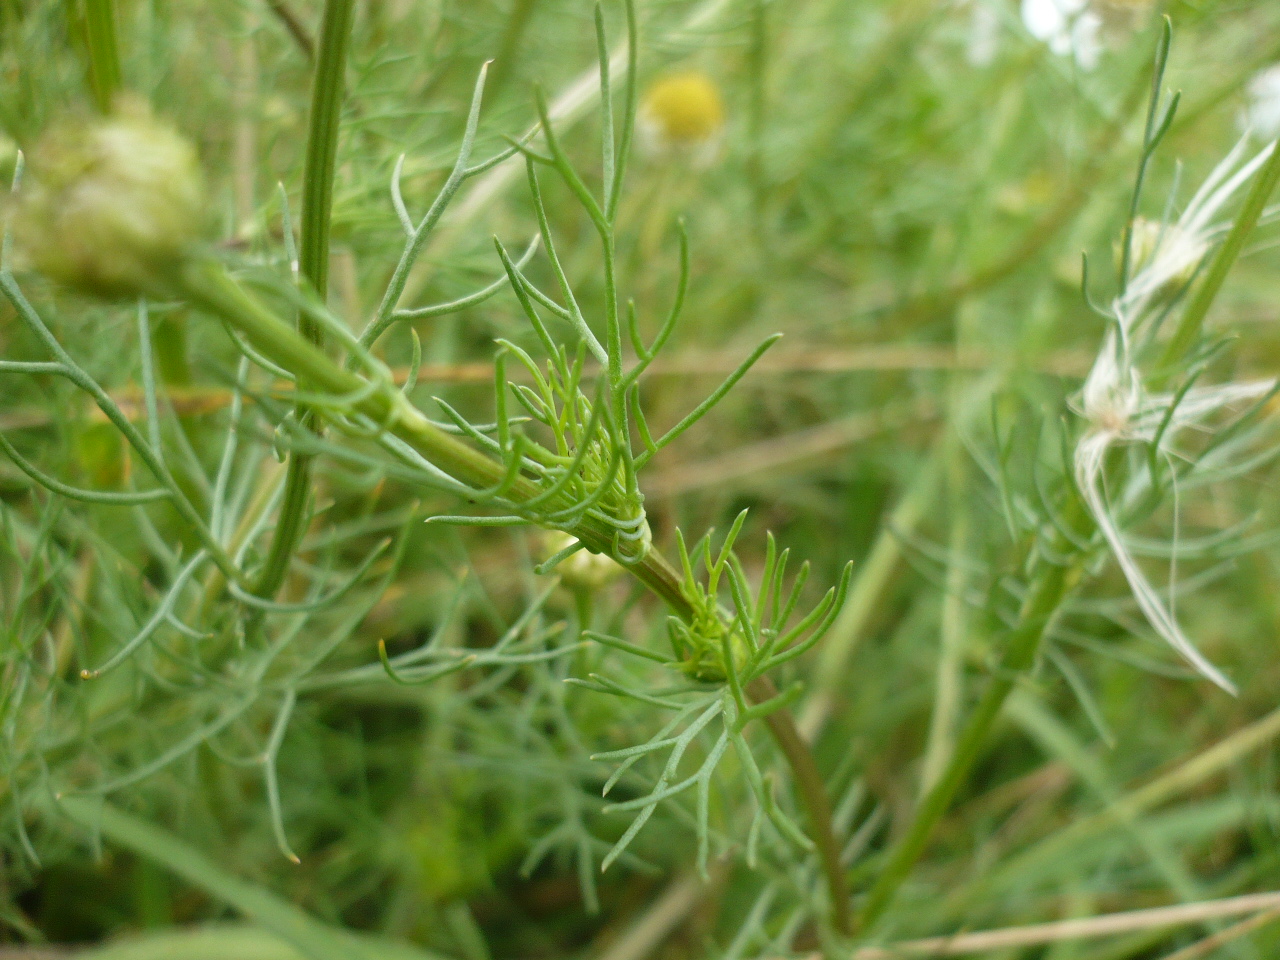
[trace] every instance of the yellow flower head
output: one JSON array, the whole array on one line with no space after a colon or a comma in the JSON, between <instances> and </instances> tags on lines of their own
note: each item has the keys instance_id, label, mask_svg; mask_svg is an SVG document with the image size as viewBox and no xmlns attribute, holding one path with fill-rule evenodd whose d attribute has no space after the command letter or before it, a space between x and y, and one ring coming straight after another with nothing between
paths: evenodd
<instances>
[{"instance_id":1,"label":"yellow flower head","mask_svg":"<svg viewBox=\"0 0 1280 960\"><path fill-rule=\"evenodd\" d=\"M194 149L181 135L152 117L143 107L127 104L108 117L63 124L51 129L32 150L14 216L14 234L20 251L41 273L81 291L108 297L132 296L153 286L157 274L181 261L200 236L205 213L203 181Z\"/></svg>"},{"instance_id":2,"label":"yellow flower head","mask_svg":"<svg viewBox=\"0 0 1280 960\"><path fill-rule=\"evenodd\" d=\"M705 163L713 159L725 126L725 109L719 88L709 75L697 69L667 73L655 80L644 93L638 113L638 127L642 144L655 153L682 153L690 156L697 162Z\"/></svg>"}]
</instances>

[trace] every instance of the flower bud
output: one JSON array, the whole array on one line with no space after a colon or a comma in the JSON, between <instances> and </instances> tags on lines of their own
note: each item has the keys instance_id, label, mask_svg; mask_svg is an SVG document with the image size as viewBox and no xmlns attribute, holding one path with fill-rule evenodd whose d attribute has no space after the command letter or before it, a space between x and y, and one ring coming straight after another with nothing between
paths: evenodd
<instances>
[{"instance_id":1,"label":"flower bud","mask_svg":"<svg viewBox=\"0 0 1280 960\"><path fill-rule=\"evenodd\" d=\"M622 568L607 555L592 553L584 548L563 560L555 569L563 584L572 590L598 590L614 579L622 572ZM574 542L576 538L559 531L552 531L545 534L542 545L543 559L548 559Z\"/></svg>"},{"instance_id":2,"label":"flower bud","mask_svg":"<svg viewBox=\"0 0 1280 960\"><path fill-rule=\"evenodd\" d=\"M185 257L200 236L204 210L203 181L193 147L180 134L152 117L145 109L126 102L114 115L59 125L47 132L30 154L13 221L14 236L19 252L37 271L80 291L106 297L127 297L152 288Z\"/></svg>"}]
</instances>

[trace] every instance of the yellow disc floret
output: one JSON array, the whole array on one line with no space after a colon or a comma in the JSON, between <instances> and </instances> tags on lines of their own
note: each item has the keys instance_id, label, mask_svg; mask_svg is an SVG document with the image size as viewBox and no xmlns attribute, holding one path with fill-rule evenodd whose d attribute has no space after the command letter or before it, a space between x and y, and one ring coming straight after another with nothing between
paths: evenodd
<instances>
[{"instance_id":1,"label":"yellow disc floret","mask_svg":"<svg viewBox=\"0 0 1280 960\"><path fill-rule=\"evenodd\" d=\"M130 296L154 287L160 275L180 262L200 236L204 210L203 182L195 151L181 135L152 117L144 108L129 105L109 117L59 125L47 133L31 152L15 215L14 234L21 252L35 269L71 287L100 296Z\"/></svg>"}]
</instances>

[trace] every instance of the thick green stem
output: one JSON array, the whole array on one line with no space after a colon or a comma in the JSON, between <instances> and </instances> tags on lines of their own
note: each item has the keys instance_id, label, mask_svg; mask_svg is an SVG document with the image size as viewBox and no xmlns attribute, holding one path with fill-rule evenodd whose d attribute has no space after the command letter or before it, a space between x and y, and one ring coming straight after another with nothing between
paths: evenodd
<instances>
[{"instance_id":1,"label":"thick green stem","mask_svg":"<svg viewBox=\"0 0 1280 960\"><path fill-rule=\"evenodd\" d=\"M85 34L88 53L89 81L96 107L104 114L109 113L122 85L122 79L113 0L85 0Z\"/></svg>"},{"instance_id":2,"label":"thick green stem","mask_svg":"<svg viewBox=\"0 0 1280 960\"><path fill-rule=\"evenodd\" d=\"M1018 678L1034 663L1042 638L1078 576L1078 568L1046 563L1042 563L1022 606L1018 620L996 670L958 740L952 758L935 785L923 799L907 831L891 852L887 863L869 892L858 917L858 929L866 929L882 915L922 853L935 827L972 769L989 737L1003 705Z\"/></svg>"},{"instance_id":3,"label":"thick green stem","mask_svg":"<svg viewBox=\"0 0 1280 960\"><path fill-rule=\"evenodd\" d=\"M314 77L305 166L299 246L299 271L323 299L327 291L330 228L335 162L348 46L355 0L327 0L322 24L319 54ZM311 456L295 452L290 454L280 513L255 592L262 596L272 596L281 586L302 533L311 486ZM299 315L298 328L306 339L317 346L322 344L322 331L312 319ZM314 426L314 414L301 404L295 412L304 427Z\"/></svg>"}]
</instances>

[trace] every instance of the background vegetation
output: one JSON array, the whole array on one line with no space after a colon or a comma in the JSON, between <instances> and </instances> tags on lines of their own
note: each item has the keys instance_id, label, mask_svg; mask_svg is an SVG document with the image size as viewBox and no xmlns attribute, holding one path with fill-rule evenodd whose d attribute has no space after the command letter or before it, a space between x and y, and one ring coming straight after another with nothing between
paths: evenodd
<instances>
[{"instance_id":1,"label":"background vegetation","mask_svg":"<svg viewBox=\"0 0 1280 960\"><path fill-rule=\"evenodd\" d=\"M656 457L640 482L656 546L674 558L677 527L692 541L750 509L735 548L752 583L766 562L766 531L811 566L805 610L854 562L850 594L828 636L779 679L803 684L792 707L831 796L856 909L893 859L1009 647L1010 625L1056 537L1073 539L1071 446L1082 436L1080 389L1109 326L1081 294L1081 250L1097 303L1114 297L1164 13L1175 33L1162 88L1183 98L1147 170L1141 214L1174 217L1241 135L1242 113L1266 120L1256 76L1280 57L1280 8L1263 0L1097 1L1097 58L1032 35L1014 3L929 0L646 0L638 3L640 132L617 212L619 281L652 337L679 284L678 218L688 225L690 271L682 321L646 377L645 414L657 430L675 424L772 332L786 335L715 409ZM92 946L106 957L749 957L846 950L827 928L816 862L766 825L754 865L745 853L754 807L741 756L729 753L712 778L704 829L692 790L659 805L621 859L599 869L632 816L605 806L645 795L663 767L639 762L606 800L600 792L619 761L592 757L646 742L667 720L651 704L563 682L604 672L664 697L664 683L614 647L573 645L585 627L666 653L666 613L627 577L586 584L533 570L555 547L535 528L471 529L420 522L459 509L458 498L416 488L374 460L341 461L333 438L314 463L314 507L278 603L335 595L322 609L261 612L230 596L211 565L174 588L198 543L172 506L83 503L49 492L11 457L0 458L0 943ZM1198 676L1153 630L1095 529L1071 570L1088 582L1056 605L1050 630L892 904L857 936L866 944L1201 901L1278 888L1276 467L1270 405L1252 411L1229 451L1126 520L1127 541L1152 579L1174 603L1187 637L1239 687L1234 697ZM328 306L357 332L377 309L405 239L387 187L398 169L406 208L421 217L453 166L480 64L492 58L473 156L491 157L537 122L532 84L546 90L564 149L600 191L594 8L580 0L389 0L355 4L333 183ZM114 12L123 86L197 145L219 256L285 274L301 199L322 3L120 1ZM247 518L289 443L287 395L266 385L235 393L241 352L222 326L176 298L152 297L141 341L137 308L72 293L19 263L18 280L64 347L168 458L177 486L203 510L226 495ZM0 3L0 171L6 180L48 127L93 116L92 21L100 2ZM78 488L122 492L152 485L115 426L65 377L0 370L0 431L23 461ZM402 304L447 302L504 277L492 236L517 255L539 229L518 159L467 181L421 252ZM400 378L420 358L415 401L439 396L475 420L492 420L494 339L536 345L517 299L505 285L490 300L439 316L396 325L374 350ZM1172 389L1197 365L1214 385L1272 377L1280 361L1275 236L1266 213L1211 307L1208 342L1230 341L1160 369ZM1237 917L996 950L991 958L1274 957L1280 925L1229 928ZM543 199L563 269L590 318L606 298L598 242L574 194L547 174ZM48 351L9 302L0 303L0 358L46 363ZM804 823L788 768L758 723L749 738L781 807ZM428 640L450 654L434 682L406 686L379 665L379 640L404 669ZM545 291L558 289L544 250L526 268ZM1226 437L1217 421L1185 444L1189 456ZM690 775L716 742L710 727L680 771ZM219 471L231 422L241 444L230 475ZM624 9L603 8L610 42L625 37ZM1230 928L1231 944L1173 953ZM676 76L673 107L651 93ZM1231 223L1245 189L1215 219Z\"/></svg>"}]
</instances>

